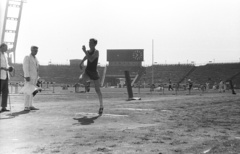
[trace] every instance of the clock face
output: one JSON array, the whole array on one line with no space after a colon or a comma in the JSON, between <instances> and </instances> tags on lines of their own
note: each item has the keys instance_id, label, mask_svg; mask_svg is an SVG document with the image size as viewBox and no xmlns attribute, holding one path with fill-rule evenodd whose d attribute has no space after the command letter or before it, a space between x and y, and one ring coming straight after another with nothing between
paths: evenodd
<instances>
[{"instance_id":1,"label":"clock face","mask_svg":"<svg viewBox=\"0 0 240 154\"><path fill-rule=\"evenodd\" d=\"M138 51L134 51L133 54L133 59L138 60L142 60L143 58L143 53L141 51L137 50Z\"/></svg>"}]
</instances>

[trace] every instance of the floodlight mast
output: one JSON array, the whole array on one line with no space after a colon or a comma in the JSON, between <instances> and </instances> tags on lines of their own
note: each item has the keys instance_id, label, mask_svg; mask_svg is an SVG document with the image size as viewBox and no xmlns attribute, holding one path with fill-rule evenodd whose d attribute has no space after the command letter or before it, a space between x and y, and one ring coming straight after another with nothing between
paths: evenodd
<instances>
[{"instance_id":1,"label":"floodlight mast","mask_svg":"<svg viewBox=\"0 0 240 154\"><path fill-rule=\"evenodd\" d=\"M23 3L26 3L26 1L22 0L7 0L6 5L3 24L3 29L1 39L2 42L0 43L6 43L9 47L7 52L8 58L10 63L15 63L16 61L16 49L18 37L20 25L21 17L22 13ZM17 12L17 16L15 17L10 16L9 11L9 7ZM11 29L7 26L9 26L8 22L13 23L16 25L14 29L12 27ZM10 34L10 35L12 34L13 38L12 36L10 40L10 37L7 38L6 36ZM13 54L14 61L11 56L10 56L10 54Z\"/></svg>"}]
</instances>

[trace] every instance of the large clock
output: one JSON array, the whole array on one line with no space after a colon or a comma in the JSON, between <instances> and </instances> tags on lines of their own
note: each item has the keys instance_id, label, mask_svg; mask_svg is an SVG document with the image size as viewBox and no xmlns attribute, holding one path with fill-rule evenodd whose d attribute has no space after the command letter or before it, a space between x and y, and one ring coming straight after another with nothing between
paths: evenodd
<instances>
[{"instance_id":1,"label":"large clock","mask_svg":"<svg viewBox=\"0 0 240 154\"><path fill-rule=\"evenodd\" d=\"M142 60L143 58L143 56L142 51L137 50L133 52L133 59L138 60Z\"/></svg>"}]
</instances>

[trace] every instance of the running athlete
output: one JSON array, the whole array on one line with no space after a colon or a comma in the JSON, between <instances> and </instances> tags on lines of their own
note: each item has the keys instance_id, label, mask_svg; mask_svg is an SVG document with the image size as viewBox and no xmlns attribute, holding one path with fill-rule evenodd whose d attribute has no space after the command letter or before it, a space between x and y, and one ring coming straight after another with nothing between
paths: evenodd
<instances>
[{"instance_id":1,"label":"running athlete","mask_svg":"<svg viewBox=\"0 0 240 154\"><path fill-rule=\"evenodd\" d=\"M103 105L102 94L100 88L100 80L99 74L97 70L97 67L99 55L99 51L95 48L97 44L97 40L93 38L89 40L89 46L90 50L86 50L86 47L83 45L82 49L85 54L84 58L83 59L80 63L79 66L81 70L83 67L82 65L86 59L87 61L87 65L84 72L80 75L79 80L86 86L89 81L91 80L93 81L95 86L95 90L98 96L100 104L99 113L98 111L99 115L102 115L103 111Z\"/></svg>"}]
</instances>

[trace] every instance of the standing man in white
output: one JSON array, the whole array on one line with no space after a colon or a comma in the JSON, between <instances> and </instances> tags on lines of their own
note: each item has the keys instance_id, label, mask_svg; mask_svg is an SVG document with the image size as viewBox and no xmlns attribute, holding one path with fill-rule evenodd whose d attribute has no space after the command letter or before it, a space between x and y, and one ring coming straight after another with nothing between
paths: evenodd
<instances>
[{"instance_id":1,"label":"standing man in white","mask_svg":"<svg viewBox=\"0 0 240 154\"><path fill-rule=\"evenodd\" d=\"M0 112L4 112L9 111L6 107L7 107L8 93L9 95L8 84L10 76L8 70L9 72L9 65L7 56L6 51L7 53L8 48L7 44L3 43L0 46L0 94L3 96L0 96L1 99L0 102L2 109L1 108Z\"/></svg>"},{"instance_id":2,"label":"standing man in white","mask_svg":"<svg viewBox=\"0 0 240 154\"><path fill-rule=\"evenodd\" d=\"M38 47L36 46L32 46L31 49L31 54L27 56L25 56L23 63L23 67L25 82L26 85L28 85L27 87L29 88L24 92L25 98L25 106L24 110L26 111L35 110L39 110L39 109L34 107L33 104L33 95L32 93L37 89L35 89L37 81L38 81L39 75L39 63L36 57L36 56L38 52Z\"/></svg>"}]
</instances>

